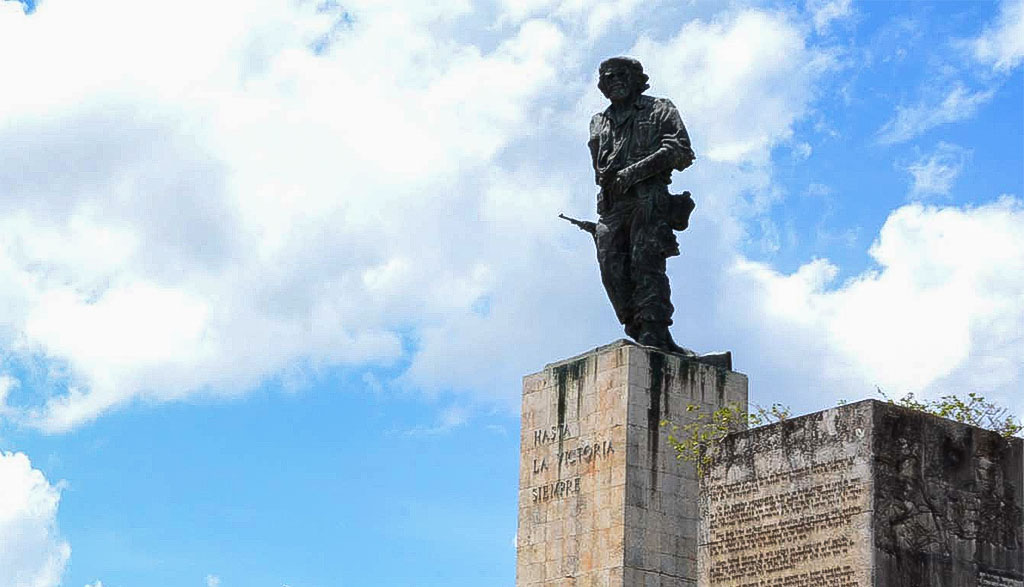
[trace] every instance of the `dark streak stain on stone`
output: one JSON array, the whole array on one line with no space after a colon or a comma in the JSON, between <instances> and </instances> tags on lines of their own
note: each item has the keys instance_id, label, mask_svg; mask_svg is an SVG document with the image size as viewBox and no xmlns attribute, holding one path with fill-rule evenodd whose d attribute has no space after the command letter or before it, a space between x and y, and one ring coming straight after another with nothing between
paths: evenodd
<instances>
[{"instance_id":1,"label":"dark streak stain on stone","mask_svg":"<svg viewBox=\"0 0 1024 587\"><path fill-rule=\"evenodd\" d=\"M586 364L586 358L556 366L553 370L556 382L557 402L557 416L558 446L559 454L563 453L563 434L567 399L568 385L570 381L577 382L581 380ZM579 391L577 387L577 414L579 411ZM562 464L559 460L559 470Z\"/></svg>"},{"instance_id":2,"label":"dark streak stain on stone","mask_svg":"<svg viewBox=\"0 0 1024 587\"><path fill-rule=\"evenodd\" d=\"M694 361L684 360L681 363L681 368L685 370L686 388L689 389L691 394L696 385L696 381L698 366ZM682 397L683 403L683 409L685 410L687 404L691 402L693 398L692 397Z\"/></svg>"},{"instance_id":3,"label":"dark streak stain on stone","mask_svg":"<svg viewBox=\"0 0 1024 587\"><path fill-rule=\"evenodd\" d=\"M679 371L681 360L677 359L668 362L664 367L663 384L663 393L665 400L661 403L662 419L670 419L671 412L669 398L670 394L676 375Z\"/></svg>"},{"instance_id":4,"label":"dark streak stain on stone","mask_svg":"<svg viewBox=\"0 0 1024 587\"><path fill-rule=\"evenodd\" d=\"M650 479L650 489L653 493L657 486L658 464L658 455L663 387L665 354L655 351L648 351L650 374L649 388L650 400L648 415L648 445L651 460Z\"/></svg>"},{"instance_id":5,"label":"dark streak stain on stone","mask_svg":"<svg viewBox=\"0 0 1024 587\"><path fill-rule=\"evenodd\" d=\"M721 406L725 406L726 370L721 368L716 368L717 379L716 383L717 387L717 397L718 401L717 405Z\"/></svg>"}]
</instances>

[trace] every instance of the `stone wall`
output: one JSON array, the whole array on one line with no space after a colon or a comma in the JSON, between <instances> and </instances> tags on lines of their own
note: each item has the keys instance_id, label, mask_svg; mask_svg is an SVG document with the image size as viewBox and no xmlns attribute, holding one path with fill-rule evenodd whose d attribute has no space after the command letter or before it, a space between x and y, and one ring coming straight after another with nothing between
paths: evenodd
<instances>
[{"instance_id":1,"label":"stone wall","mask_svg":"<svg viewBox=\"0 0 1024 587\"><path fill-rule=\"evenodd\" d=\"M881 402L868 400L732 435L719 444L701 497L700 584L707 587L787 586L970 587L1022 586L1024 567L1021 536L1022 472L1022 441Z\"/></svg>"},{"instance_id":2,"label":"stone wall","mask_svg":"<svg viewBox=\"0 0 1024 587\"><path fill-rule=\"evenodd\" d=\"M1005 439L993 432L873 401L875 406L873 443L875 559L878 586L927 585L938 587L1024 587L1024 543L1022 528L1024 444L1020 439Z\"/></svg>"}]
</instances>

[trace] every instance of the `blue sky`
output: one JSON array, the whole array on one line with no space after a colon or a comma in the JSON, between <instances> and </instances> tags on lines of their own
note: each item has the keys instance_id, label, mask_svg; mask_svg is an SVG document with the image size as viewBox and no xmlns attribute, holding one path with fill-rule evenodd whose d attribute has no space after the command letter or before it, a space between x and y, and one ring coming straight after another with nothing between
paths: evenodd
<instances>
[{"instance_id":1,"label":"blue sky","mask_svg":"<svg viewBox=\"0 0 1024 587\"><path fill-rule=\"evenodd\" d=\"M555 218L559 212L593 218L595 189L585 146L588 117L605 105L595 86L597 63L615 53L638 56L651 76L650 94L672 98L688 126L699 159L672 184L698 201L690 229L679 235L682 254L669 262L678 342L703 352L730 348L758 403L783 402L801 413L872 395L875 388L930 396L973 390L1024 412L1024 1L964 2L531 0L404 2L49 0L0 2L0 454L0 574L20 587L245 586L513 586L520 376L622 336L600 285L590 239Z\"/></svg>"}]
</instances>

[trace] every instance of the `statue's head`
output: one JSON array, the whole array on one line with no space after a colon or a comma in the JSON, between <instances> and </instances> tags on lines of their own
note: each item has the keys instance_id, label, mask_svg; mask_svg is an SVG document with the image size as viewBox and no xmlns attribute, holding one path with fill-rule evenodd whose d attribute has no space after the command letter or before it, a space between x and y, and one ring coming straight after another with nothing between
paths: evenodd
<instances>
[{"instance_id":1,"label":"statue's head","mask_svg":"<svg viewBox=\"0 0 1024 587\"><path fill-rule=\"evenodd\" d=\"M628 57L613 57L602 62L599 67L599 78L598 87L607 98L613 102L623 102L633 99L651 86L647 83L649 78L643 71L643 67L638 60Z\"/></svg>"}]
</instances>

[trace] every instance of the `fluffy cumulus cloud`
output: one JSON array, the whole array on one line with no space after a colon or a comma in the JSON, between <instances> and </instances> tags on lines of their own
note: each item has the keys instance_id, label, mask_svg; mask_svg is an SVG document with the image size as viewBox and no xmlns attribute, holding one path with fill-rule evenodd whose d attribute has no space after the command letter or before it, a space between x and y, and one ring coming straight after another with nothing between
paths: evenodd
<instances>
[{"instance_id":1,"label":"fluffy cumulus cloud","mask_svg":"<svg viewBox=\"0 0 1024 587\"><path fill-rule=\"evenodd\" d=\"M575 30L588 40L597 39L615 25L627 27L635 22L636 13L643 4L642 0L501 0L502 10L500 20L504 22L520 23L530 18L544 18L556 20Z\"/></svg>"},{"instance_id":2,"label":"fluffy cumulus cloud","mask_svg":"<svg viewBox=\"0 0 1024 587\"><path fill-rule=\"evenodd\" d=\"M652 77L654 88L673 98L688 122L695 130L693 140L698 154L711 161L729 164L748 163L767 165L772 146L791 137L794 122L807 113L821 75L836 65L831 52L808 47L801 24L791 21L786 15L757 10L722 13L712 20L694 20L684 25L675 36L663 43L643 37L630 52L641 58Z\"/></svg>"},{"instance_id":3,"label":"fluffy cumulus cloud","mask_svg":"<svg viewBox=\"0 0 1024 587\"><path fill-rule=\"evenodd\" d=\"M0 577L4 577L4 584L14 587L58 587L70 555L70 547L59 535L56 524L56 516L60 498L60 489L49 483L40 470L33 468L28 457L22 453L0 452L0 516Z\"/></svg>"},{"instance_id":4,"label":"fluffy cumulus cloud","mask_svg":"<svg viewBox=\"0 0 1024 587\"><path fill-rule=\"evenodd\" d=\"M733 288L746 291L737 308L746 318L759 324L752 344L764 352L760 357L766 371L784 369L792 388L765 390L773 394L784 394L806 405L820 404L822 397L855 399L877 386L896 396L912 391L930 396L974 390L1023 412L1024 404L1018 393L1024 370L1024 260L1019 252L1024 244L1024 204L1010 196L982 206L961 208L911 204L895 210L888 218L870 252L879 267L836 285L837 267L822 259L806 264L793 274L780 274L764 264L742 261L732 269Z\"/></svg>"},{"instance_id":5,"label":"fluffy cumulus cloud","mask_svg":"<svg viewBox=\"0 0 1024 587\"><path fill-rule=\"evenodd\" d=\"M23 420L47 430L64 430L132 399L172 400L194 392L237 393L272 375L300 366L394 361L404 350L400 331L468 311L496 284L495 252L475 194L495 193L492 160L514 137L541 123L526 116L540 95L554 85L565 37L555 25L530 19L486 53L448 34L470 8L458 1L417 8L381 2L324 3L283 1L166 4L122 1L96 3L50 0L29 17L5 4L0 26L0 52L32 58L3 60L0 73L10 82L0 112L2 138L0 272L3 281L0 331L5 347L24 361L41 358L61 367L53 392L17 408Z\"/></svg>"}]
</instances>

